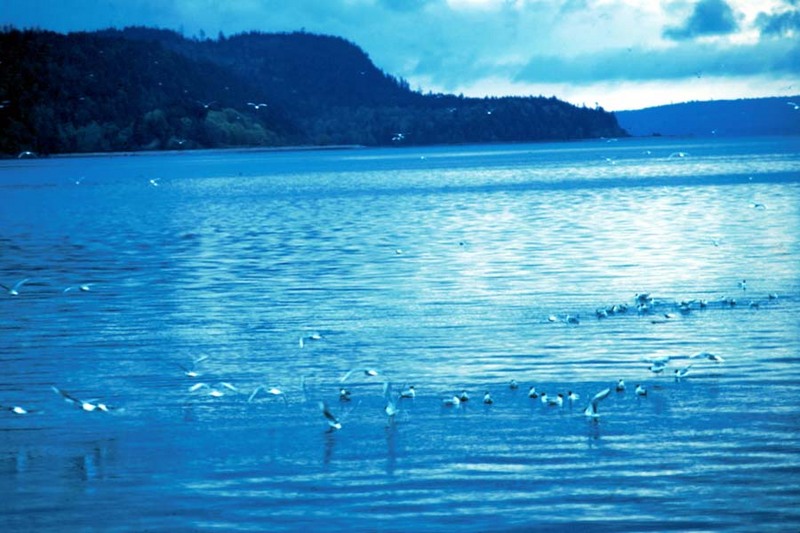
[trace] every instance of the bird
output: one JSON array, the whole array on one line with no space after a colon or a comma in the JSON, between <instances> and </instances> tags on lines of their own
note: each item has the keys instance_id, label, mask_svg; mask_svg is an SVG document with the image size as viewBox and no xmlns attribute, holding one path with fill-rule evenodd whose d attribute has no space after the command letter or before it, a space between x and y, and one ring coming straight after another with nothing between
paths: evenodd
<instances>
[{"instance_id":1,"label":"bird","mask_svg":"<svg viewBox=\"0 0 800 533\"><path fill-rule=\"evenodd\" d=\"M351 393L348 389L344 388L340 388L339 393L339 401L343 402L347 402L351 401Z\"/></svg>"},{"instance_id":2,"label":"bird","mask_svg":"<svg viewBox=\"0 0 800 533\"><path fill-rule=\"evenodd\" d=\"M535 399L539 397L539 395L536 391L536 390L535 386L531 386L529 389L528 393L528 397L532 399Z\"/></svg>"},{"instance_id":3,"label":"bird","mask_svg":"<svg viewBox=\"0 0 800 533\"><path fill-rule=\"evenodd\" d=\"M88 292L90 291L93 284L89 283L85 284L83 284L71 286L66 287L63 291L63 293L67 293L71 291L75 290L83 292Z\"/></svg>"},{"instance_id":4,"label":"bird","mask_svg":"<svg viewBox=\"0 0 800 533\"><path fill-rule=\"evenodd\" d=\"M599 418L598 407L599 402L608 397L610 393L610 388L606 388L595 395L591 400L589 404L584 411L584 415L591 418Z\"/></svg>"},{"instance_id":5,"label":"bird","mask_svg":"<svg viewBox=\"0 0 800 533\"><path fill-rule=\"evenodd\" d=\"M509 389L514 390L516 390L520 387L515 379L511 379L509 383Z\"/></svg>"},{"instance_id":6,"label":"bird","mask_svg":"<svg viewBox=\"0 0 800 533\"><path fill-rule=\"evenodd\" d=\"M800 104L790 101L788 101L785 103L793 108L793 110L800 110Z\"/></svg>"},{"instance_id":7,"label":"bird","mask_svg":"<svg viewBox=\"0 0 800 533\"><path fill-rule=\"evenodd\" d=\"M575 393L572 391L568 391L567 398L571 403L580 399L580 395Z\"/></svg>"},{"instance_id":8,"label":"bird","mask_svg":"<svg viewBox=\"0 0 800 533\"><path fill-rule=\"evenodd\" d=\"M204 102L198 100L197 103L201 105L204 109L209 109L212 105L216 103L216 101Z\"/></svg>"},{"instance_id":9,"label":"bird","mask_svg":"<svg viewBox=\"0 0 800 533\"><path fill-rule=\"evenodd\" d=\"M747 283L745 279L744 279L738 282L739 289L746 290L747 288Z\"/></svg>"},{"instance_id":10,"label":"bird","mask_svg":"<svg viewBox=\"0 0 800 533\"><path fill-rule=\"evenodd\" d=\"M196 370L196 366L200 363L206 360L209 356L205 355L194 359L193 361L192 368L188 368L180 363L176 363L177 366L183 370L185 376L192 378L200 377L200 373Z\"/></svg>"},{"instance_id":11,"label":"bird","mask_svg":"<svg viewBox=\"0 0 800 533\"><path fill-rule=\"evenodd\" d=\"M647 391L645 387L639 384L637 384L635 388L635 392L637 396L647 396Z\"/></svg>"},{"instance_id":12,"label":"bird","mask_svg":"<svg viewBox=\"0 0 800 533\"><path fill-rule=\"evenodd\" d=\"M299 339L299 346L300 348L304 348L306 339L307 340L314 341L318 341L323 339L322 335L318 333L315 332L305 336L301 336Z\"/></svg>"},{"instance_id":13,"label":"bird","mask_svg":"<svg viewBox=\"0 0 800 533\"><path fill-rule=\"evenodd\" d=\"M555 406L559 407L563 406L563 394L560 393L559 392L555 398L549 397L547 398L547 402L549 406Z\"/></svg>"},{"instance_id":14,"label":"bird","mask_svg":"<svg viewBox=\"0 0 800 533\"><path fill-rule=\"evenodd\" d=\"M415 385L410 385L409 387L401 391L400 396L400 398L405 399L414 399L416 395Z\"/></svg>"},{"instance_id":15,"label":"bird","mask_svg":"<svg viewBox=\"0 0 800 533\"><path fill-rule=\"evenodd\" d=\"M625 384L624 379L620 378L617 383L615 387L616 392L624 392L626 387Z\"/></svg>"},{"instance_id":16,"label":"bird","mask_svg":"<svg viewBox=\"0 0 800 533\"><path fill-rule=\"evenodd\" d=\"M445 398L442 403L443 406L448 407L459 407L461 403L461 401L459 397L454 395L455 396L453 396L449 398Z\"/></svg>"},{"instance_id":17,"label":"bird","mask_svg":"<svg viewBox=\"0 0 800 533\"><path fill-rule=\"evenodd\" d=\"M283 400L286 405L288 405L288 401L286 398L286 396L282 390L276 387L267 387L263 385L256 387L248 398L248 403L252 402L255 398L259 392L264 391L264 392L273 396L280 396Z\"/></svg>"},{"instance_id":18,"label":"bird","mask_svg":"<svg viewBox=\"0 0 800 533\"><path fill-rule=\"evenodd\" d=\"M489 391L486 391L483 398L483 403L488 405L493 404L493 400L491 396Z\"/></svg>"},{"instance_id":19,"label":"bird","mask_svg":"<svg viewBox=\"0 0 800 533\"><path fill-rule=\"evenodd\" d=\"M754 202L750 204L753 208L762 210L766 209L766 208L765 204L756 202Z\"/></svg>"},{"instance_id":20,"label":"bird","mask_svg":"<svg viewBox=\"0 0 800 533\"><path fill-rule=\"evenodd\" d=\"M690 369L694 365L690 364L686 366L679 369L676 369L674 373L676 378L674 379L679 380L685 377L690 371Z\"/></svg>"},{"instance_id":21,"label":"bird","mask_svg":"<svg viewBox=\"0 0 800 533\"><path fill-rule=\"evenodd\" d=\"M29 414L35 412L35 411L19 406L0 406L0 409L7 410L16 415L24 415Z\"/></svg>"},{"instance_id":22,"label":"bird","mask_svg":"<svg viewBox=\"0 0 800 533\"><path fill-rule=\"evenodd\" d=\"M333 431L342 429L342 425L338 418L331 412L328 406L325 401L320 401L319 406L325 419L327 420L329 427L328 431Z\"/></svg>"},{"instance_id":23,"label":"bird","mask_svg":"<svg viewBox=\"0 0 800 533\"><path fill-rule=\"evenodd\" d=\"M112 409L104 403L96 402L93 400L81 400L63 390L62 390L55 386L51 386L52 390L61 396L66 402L83 411L88 412L100 411L104 412L108 412Z\"/></svg>"},{"instance_id":24,"label":"bird","mask_svg":"<svg viewBox=\"0 0 800 533\"><path fill-rule=\"evenodd\" d=\"M465 402L469 401L470 398L466 390L462 390L462 391L459 396L460 403L461 402Z\"/></svg>"},{"instance_id":25,"label":"bird","mask_svg":"<svg viewBox=\"0 0 800 533\"><path fill-rule=\"evenodd\" d=\"M200 382L189 387L189 392L195 392L201 389L205 388L209 389L209 395L213 397L217 398L221 397L225 395L225 391L219 390L222 388L228 389L230 391L238 393L240 391L235 386L228 382L220 382L216 384L217 386L212 387L206 383Z\"/></svg>"},{"instance_id":26,"label":"bird","mask_svg":"<svg viewBox=\"0 0 800 533\"><path fill-rule=\"evenodd\" d=\"M666 367L666 363L657 362L653 362L648 369L652 372L656 374L659 374L664 371Z\"/></svg>"},{"instance_id":27,"label":"bird","mask_svg":"<svg viewBox=\"0 0 800 533\"><path fill-rule=\"evenodd\" d=\"M152 178L148 180L149 185L154 187L158 187L159 185L160 178Z\"/></svg>"},{"instance_id":28,"label":"bird","mask_svg":"<svg viewBox=\"0 0 800 533\"><path fill-rule=\"evenodd\" d=\"M670 154L668 158L670 159L677 158L684 158L689 156L689 153L680 151L676 152L674 152Z\"/></svg>"},{"instance_id":29,"label":"bird","mask_svg":"<svg viewBox=\"0 0 800 533\"><path fill-rule=\"evenodd\" d=\"M0 283L0 287L6 290L9 295L14 296L19 295L19 290L23 285L29 281L28 277L17 282L10 287Z\"/></svg>"},{"instance_id":30,"label":"bird","mask_svg":"<svg viewBox=\"0 0 800 533\"><path fill-rule=\"evenodd\" d=\"M768 294L768 298L769 300L773 300L778 298L778 294L774 292Z\"/></svg>"},{"instance_id":31,"label":"bird","mask_svg":"<svg viewBox=\"0 0 800 533\"><path fill-rule=\"evenodd\" d=\"M268 104L264 103L258 103L248 102L247 105L252 107L255 109L253 110L258 110L262 108L263 107L268 107Z\"/></svg>"},{"instance_id":32,"label":"bird","mask_svg":"<svg viewBox=\"0 0 800 533\"><path fill-rule=\"evenodd\" d=\"M706 359L713 362L720 363L724 362L724 358L718 355L712 353L706 352L700 352L693 355L689 359L694 359L701 358Z\"/></svg>"},{"instance_id":33,"label":"bird","mask_svg":"<svg viewBox=\"0 0 800 533\"><path fill-rule=\"evenodd\" d=\"M379 371L372 369L363 369L363 372L366 377L375 377L380 375ZM350 369L345 375L340 378L340 383L345 382L351 375L360 369Z\"/></svg>"},{"instance_id":34,"label":"bird","mask_svg":"<svg viewBox=\"0 0 800 533\"><path fill-rule=\"evenodd\" d=\"M548 403L548 398L547 393L543 391L544 392L541 392L539 396L540 400L543 405L547 405Z\"/></svg>"}]
</instances>

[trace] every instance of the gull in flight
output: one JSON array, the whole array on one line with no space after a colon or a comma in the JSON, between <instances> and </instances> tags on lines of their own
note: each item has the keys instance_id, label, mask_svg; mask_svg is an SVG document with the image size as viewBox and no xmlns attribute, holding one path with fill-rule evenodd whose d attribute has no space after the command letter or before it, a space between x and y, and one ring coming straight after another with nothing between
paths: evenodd
<instances>
[{"instance_id":1,"label":"gull in flight","mask_svg":"<svg viewBox=\"0 0 800 533\"><path fill-rule=\"evenodd\" d=\"M318 341L322 339L322 335L316 332L306 336L301 336L299 339L299 346L300 348L304 348L306 339L307 340L314 341Z\"/></svg>"},{"instance_id":2,"label":"gull in flight","mask_svg":"<svg viewBox=\"0 0 800 533\"><path fill-rule=\"evenodd\" d=\"M0 283L0 287L6 290L9 295L14 296L19 295L19 290L25 283L29 281L29 278L26 278L16 282L15 284L10 287Z\"/></svg>"},{"instance_id":3,"label":"gull in flight","mask_svg":"<svg viewBox=\"0 0 800 533\"><path fill-rule=\"evenodd\" d=\"M87 284L83 284L66 287L63 291L63 293L66 293L71 291L76 290L83 292L88 292L90 291L93 284L89 283Z\"/></svg>"},{"instance_id":4,"label":"gull in flight","mask_svg":"<svg viewBox=\"0 0 800 533\"><path fill-rule=\"evenodd\" d=\"M795 103L795 102L788 101L785 103L793 108L793 110L800 110L800 104Z\"/></svg>"},{"instance_id":5,"label":"gull in flight","mask_svg":"<svg viewBox=\"0 0 800 533\"><path fill-rule=\"evenodd\" d=\"M196 366L201 362L206 360L209 356L205 355L200 357L193 360L192 368L190 369L179 363L176 363L177 366L183 370L185 376L192 378L200 377L200 373L196 371Z\"/></svg>"},{"instance_id":6,"label":"gull in flight","mask_svg":"<svg viewBox=\"0 0 800 533\"><path fill-rule=\"evenodd\" d=\"M720 363L724 362L724 359L720 356L712 353L706 352L701 352L691 356L690 359L703 358L713 362Z\"/></svg>"},{"instance_id":7,"label":"gull in flight","mask_svg":"<svg viewBox=\"0 0 800 533\"><path fill-rule=\"evenodd\" d=\"M24 415L32 413L37 411L30 410L20 406L0 406L0 409L7 410L16 415Z\"/></svg>"},{"instance_id":8,"label":"gull in flight","mask_svg":"<svg viewBox=\"0 0 800 533\"><path fill-rule=\"evenodd\" d=\"M283 400L286 405L288 404L285 393L280 389L276 387L267 387L262 385L257 387L254 390L248 398L248 403L252 402L258 394L259 392L263 391L267 394L274 396L280 396Z\"/></svg>"},{"instance_id":9,"label":"gull in flight","mask_svg":"<svg viewBox=\"0 0 800 533\"><path fill-rule=\"evenodd\" d=\"M268 104L264 103L258 103L248 102L247 105L253 107L256 111L264 107L264 108L268 107Z\"/></svg>"},{"instance_id":10,"label":"gull in flight","mask_svg":"<svg viewBox=\"0 0 800 533\"><path fill-rule=\"evenodd\" d=\"M380 375L379 371L372 369L363 369L363 372L366 377L375 377ZM340 377L340 383L344 383L351 375L360 369L352 369L345 374L341 379Z\"/></svg>"},{"instance_id":11,"label":"gull in flight","mask_svg":"<svg viewBox=\"0 0 800 533\"><path fill-rule=\"evenodd\" d=\"M690 364L686 366L675 370L675 380L679 380L687 376L690 371L690 369L694 365Z\"/></svg>"},{"instance_id":12,"label":"gull in flight","mask_svg":"<svg viewBox=\"0 0 800 533\"><path fill-rule=\"evenodd\" d=\"M219 390L222 388L226 389L230 391L238 393L240 391L235 386L228 382L221 382L217 384L214 388L206 383L199 382L189 387L188 392L195 392L201 389L210 389L208 394L213 397L217 398L221 397L225 395L225 391Z\"/></svg>"},{"instance_id":13,"label":"gull in flight","mask_svg":"<svg viewBox=\"0 0 800 533\"><path fill-rule=\"evenodd\" d=\"M52 390L58 394L68 403L81 410L88 412L100 411L105 412L109 412L112 408L105 403L97 402L94 400L81 400L62 390L55 386L51 386Z\"/></svg>"},{"instance_id":14,"label":"gull in flight","mask_svg":"<svg viewBox=\"0 0 800 533\"><path fill-rule=\"evenodd\" d=\"M329 431L340 430L342 427L342 425L338 418L331 412L328 406L324 401L320 401L319 406L321 410L323 415L328 422L329 427Z\"/></svg>"},{"instance_id":15,"label":"gull in flight","mask_svg":"<svg viewBox=\"0 0 800 533\"><path fill-rule=\"evenodd\" d=\"M584 413L585 416L596 419L599 418L598 407L599 402L608 397L610 393L611 389L610 388L606 388L595 395L591 400L589 405L585 408Z\"/></svg>"}]
</instances>

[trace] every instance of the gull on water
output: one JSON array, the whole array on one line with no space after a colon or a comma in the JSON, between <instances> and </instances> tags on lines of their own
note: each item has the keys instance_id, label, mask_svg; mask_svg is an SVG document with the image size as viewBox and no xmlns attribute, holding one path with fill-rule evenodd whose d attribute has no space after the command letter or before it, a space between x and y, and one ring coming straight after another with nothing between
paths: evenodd
<instances>
[{"instance_id":1,"label":"gull on water","mask_svg":"<svg viewBox=\"0 0 800 533\"><path fill-rule=\"evenodd\" d=\"M625 384L624 379L620 378L617 383L615 387L616 392L624 392L626 387Z\"/></svg>"},{"instance_id":2,"label":"gull on water","mask_svg":"<svg viewBox=\"0 0 800 533\"><path fill-rule=\"evenodd\" d=\"M19 295L19 290L25 283L29 281L29 277L16 282L16 283L9 287L1 283L0 286L1 287L6 290L9 295L14 296Z\"/></svg>"},{"instance_id":3,"label":"gull on water","mask_svg":"<svg viewBox=\"0 0 800 533\"><path fill-rule=\"evenodd\" d=\"M531 386L529 389L528 393L528 397L534 399L535 399L539 397L539 395L536 391L536 390L535 386Z\"/></svg>"},{"instance_id":4,"label":"gull on water","mask_svg":"<svg viewBox=\"0 0 800 533\"><path fill-rule=\"evenodd\" d=\"M462 390L462 391L459 396L460 403L461 402L465 402L469 401L470 398L466 390Z\"/></svg>"},{"instance_id":5,"label":"gull on water","mask_svg":"<svg viewBox=\"0 0 800 533\"><path fill-rule=\"evenodd\" d=\"M639 384L637 384L635 388L635 394L638 396L647 396L647 391L645 387Z\"/></svg>"},{"instance_id":6,"label":"gull on water","mask_svg":"<svg viewBox=\"0 0 800 533\"><path fill-rule=\"evenodd\" d=\"M415 385L410 385L409 387L401 391L400 396L400 398L405 399L414 399L416 395Z\"/></svg>"},{"instance_id":7,"label":"gull on water","mask_svg":"<svg viewBox=\"0 0 800 533\"><path fill-rule=\"evenodd\" d=\"M739 289L746 290L747 288L747 283L745 279L744 279L738 282Z\"/></svg>"},{"instance_id":8,"label":"gull on water","mask_svg":"<svg viewBox=\"0 0 800 533\"><path fill-rule=\"evenodd\" d=\"M319 406L325 419L327 420L329 427L328 431L340 430L342 427L342 425L338 418L331 412L328 406L324 401L320 401Z\"/></svg>"},{"instance_id":9,"label":"gull on water","mask_svg":"<svg viewBox=\"0 0 800 533\"><path fill-rule=\"evenodd\" d=\"M15 405L16 406L4 406L0 405L0 409L9 411L16 415L24 415L29 414L35 412L35 411L27 409L23 407Z\"/></svg>"},{"instance_id":10,"label":"gull on water","mask_svg":"<svg viewBox=\"0 0 800 533\"><path fill-rule=\"evenodd\" d=\"M491 396L489 391L486 391L483 397L483 403L488 405L493 404L493 400Z\"/></svg>"},{"instance_id":11,"label":"gull on water","mask_svg":"<svg viewBox=\"0 0 800 533\"><path fill-rule=\"evenodd\" d=\"M599 402L608 397L610 393L610 388L607 388L597 393L591 400L590 403L584 410L584 415L591 418L599 418L598 407Z\"/></svg>"},{"instance_id":12,"label":"gull on water","mask_svg":"<svg viewBox=\"0 0 800 533\"><path fill-rule=\"evenodd\" d=\"M547 403L549 406L553 406L562 407L564 398L563 394L560 393L559 392L555 398L549 397L547 399Z\"/></svg>"},{"instance_id":13,"label":"gull on water","mask_svg":"<svg viewBox=\"0 0 800 533\"><path fill-rule=\"evenodd\" d=\"M451 396L453 397L443 399L442 404L443 406L448 407L459 407L461 403L459 396Z\"/></svg>"},{"instance_id":14,"label":"gull on water","mask_svg":"<svg viewBox=\"0 0 800 533\"><path fill-rule=\"evenodd\" d=\"M567 398L571 403L580 399L580 395L575 393L572 391L568 391Z\"/></svg>"},{"instance_id":15,"label":"gull on water","mask_svg":"<svg viewBox=\"0 0 800 533\"><path fill-rule=\"evenodd\" d=\"M511 379L509 383L509 388L512 390L516 390L520 387L515 379Z\"/></svg>"},{"instance_id":16,"label":"gull on water","mask_svg":"<svg viewBox=\"0 0 800 533\"><path fill-rule=\"evenodd\" d=\"M347 402L351 401L351 393L348 389L344 388L340 388L339 393L339 401L342 402Z\"/></svg>"}]
</instances>

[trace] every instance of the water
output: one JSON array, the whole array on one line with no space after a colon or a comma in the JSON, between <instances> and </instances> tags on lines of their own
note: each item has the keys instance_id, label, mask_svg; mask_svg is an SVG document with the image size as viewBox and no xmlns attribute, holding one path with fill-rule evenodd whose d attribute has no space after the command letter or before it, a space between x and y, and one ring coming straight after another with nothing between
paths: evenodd
<instances>
[{"instance_id":1,"label":"water","mask_svg":"<svg viewBox=\"0 0 800 533\"><path fill-rule=\"evenodd\" d=\"M800 139L624 140L614 142L407 149L276 152L216 152L0 161L0 283L29 278L16 295L0 294L0 404L34 410L28 415L0 412L0 525L3 531L124 530L460 530L469 531L579 528L593 531L788 530L800 528L800 322ZM377 368L398 389L414 383L418 398L403 401L393 424L383 412L382 380L357 372L345 383L354 395L349 405L338 401L339 378L352 368ZM526 397L530 384L552 395L572 390L583 396L576 404L550 408ZM600 403L598 421L582 416L588 398L620 378L629 386ZM112 405L110 413L75 410L50 388L54 385L81 399ZM343 420L341 431L329 432L316 402L324 398ZM651 314L636 313L633 295L649 291L659 302ZM632 308L626 313L596 319L595 309L624 302ZM458 409L442 407L442 399L468 390L473 398ZM261 393L248 403L249 394L261 384L283 388L286 399ZM649 372L646 358L673 359L661 376ZM707 308L680 314L677 302L707 299ZM725 363L688 358L702 350L721 355ZM676 382L671 372L692 362L692 374ZM217 399L205 388L188 392L199 381L226 393ZM636 382L649 387L647 398L633 395ZM199 357L197 379L182 373ZM495 397L491 407L479 403L486 389ZM566 315L581 316L578 325L563 322Z\"/></svg>"}]
</instances>

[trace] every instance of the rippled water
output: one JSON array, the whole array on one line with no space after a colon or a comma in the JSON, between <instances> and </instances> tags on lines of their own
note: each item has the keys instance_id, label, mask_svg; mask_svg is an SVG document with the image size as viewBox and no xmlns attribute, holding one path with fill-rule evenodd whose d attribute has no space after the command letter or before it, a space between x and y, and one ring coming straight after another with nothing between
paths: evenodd
<instances>
[{"instance_id":1,"label":"rippled water","mask_svg":"<svg viewBox=\"0 0 800 533\"><path fill-rule=\"evenodd\" d=\"M27 278L16 295L0 293L0 519L2 531L175 530L534 530L797 530L800 515L800 139L622 141L615 142L382 150L194 153L1 161L0 280L6 287ZM417 399L403 401L393 423L384 414L383 379L391 380L395 394L405 384L416 385ZM587 399L624 377L629 387L601 402L597 421L582 415ZM576 391L582 399L554 408L526 397L530 385L551 394ZM110 405L111 412L84 412L63 401L52 385L80 399ZM342 430L329 433L317 402L324 399L343 422ZM636 312L633 296L650 292L657 300L651 313ZM466 388L473 399L457 408L443 407L442 400ZM595 310L623 302L630 311L597 319ZM346 382L354 400L339 403L340 377L359 368ZM680 313L680 300L708 300L707 308ZM672 358L660 376L651 372L645 359ZM285 397L250 393L260 384L282 388ZM673 370L694 362L689 377L676 382ZM689 357L702 351L720 355L724 363ZM636 382L649 388L646 398L632 393ZM479 400L488 389L496 402L484 406ZM15 405L33 411L23 416L8 410ZM198 358L196 378L183 375ZM364 375L366 367L380 370L378 378ZM211 386L189 392L198 381Z\"/></svg>"}]
</instances>

